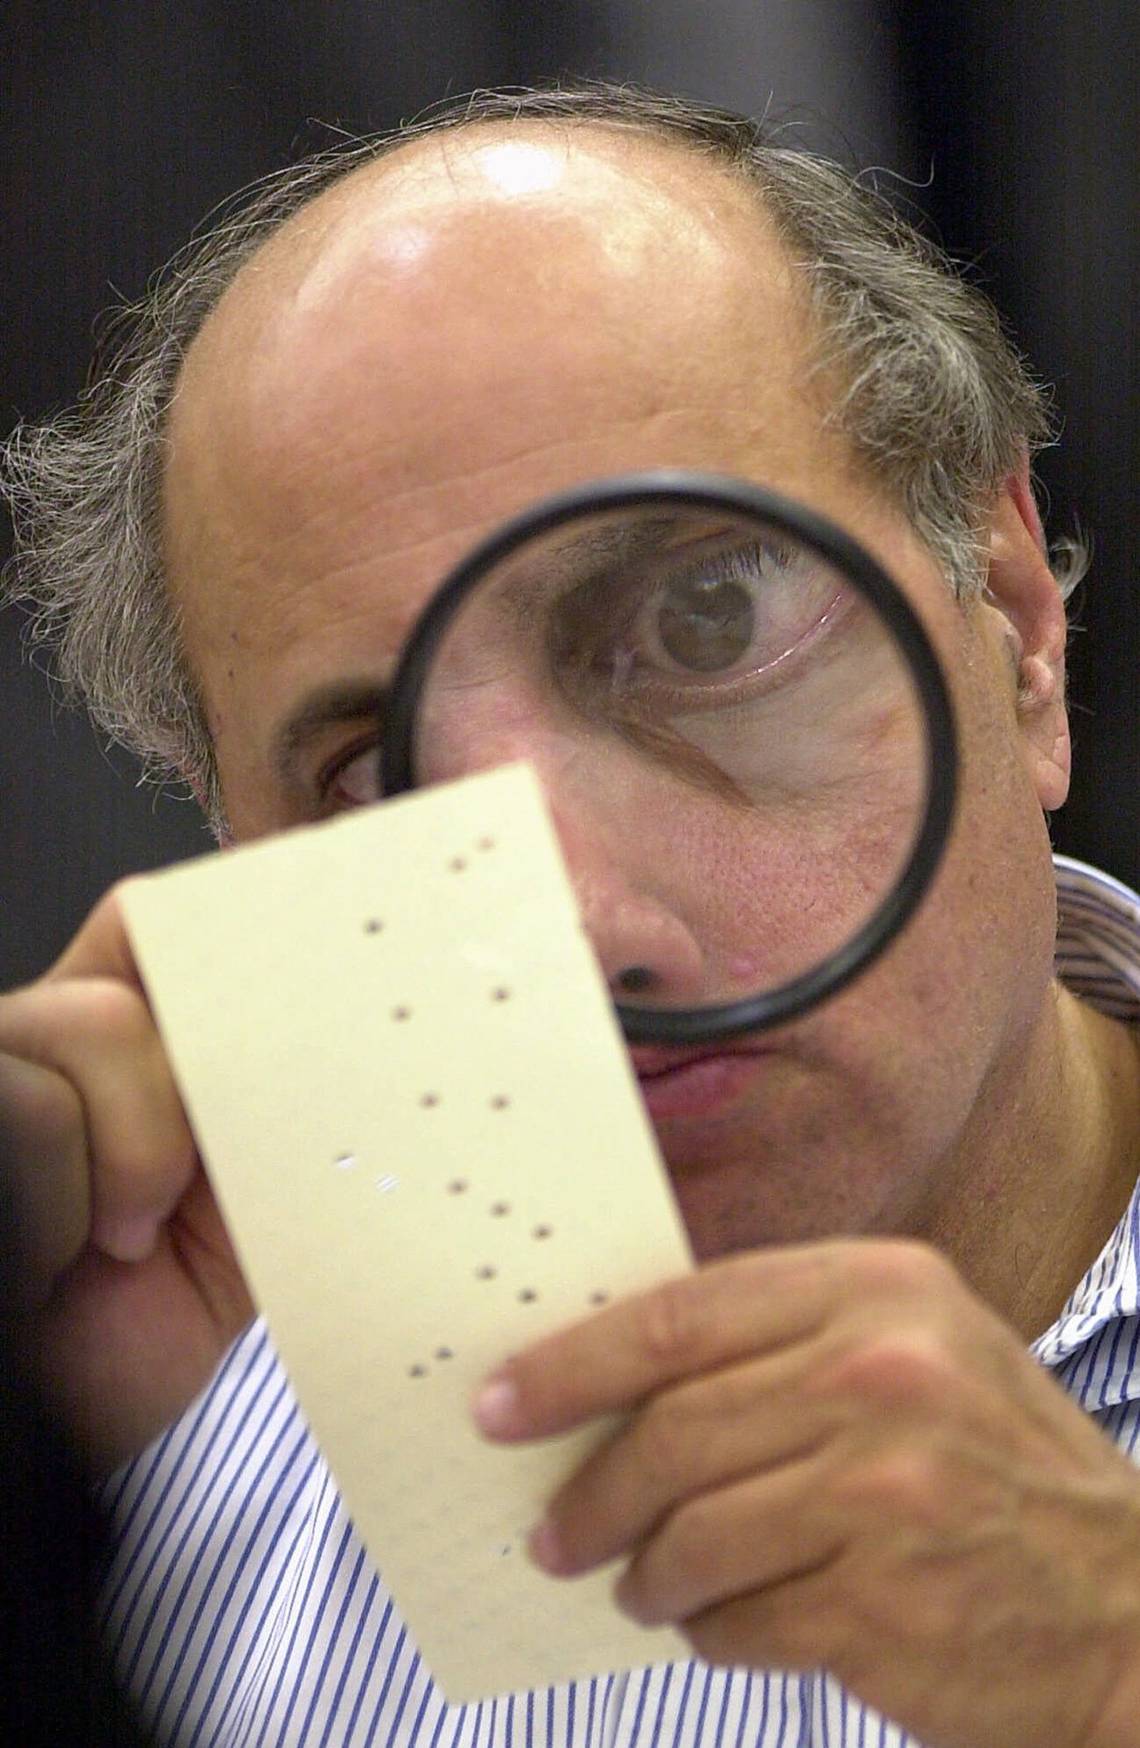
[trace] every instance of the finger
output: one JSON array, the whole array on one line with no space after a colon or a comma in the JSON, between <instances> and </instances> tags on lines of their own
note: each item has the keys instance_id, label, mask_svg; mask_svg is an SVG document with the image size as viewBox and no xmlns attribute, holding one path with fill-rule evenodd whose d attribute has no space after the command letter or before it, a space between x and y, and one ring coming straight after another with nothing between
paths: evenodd
<instances>
[{"instance_id":1,"label":"finger","mask_svg":"<svg viewBox=\"0 0 1140 1748\"><path fill-rule=\"evenodd\" d=\"M57 1276L71 1264L86 1242L91 1217L85 1129L79 1097L68 1081L55 1071L0 1054L0 1163L10 1255L6 1256L5 1294L41 1300Z\"/></svg>"},{"instance_id":2,"label":"finger","mask_svg":"<svg viewBox=\"0 0 1140 1748\"><path fill-rule=\"evenodd\" d=\"M815 1456L765 1476L753 1477L687 1501L669 1516L632 1561L616 1587L615 1598L625 1613L645 1625L683 1622L724 1602L821 1571L839 1559L845 1545L840 1533L814 1506L823 1463Z\"/></svg>"},{"instance_id":3,"label":"finger","mask_svg":"<svg viewBox=\"0 0 1140 1748\"><path fill-rule=\"evenodd\" d=\"M91 912L78 932L42 980L52 982L90 977L110 977L141 992L143 987L123 917L121 896L129 882L122 881L108 891Z\"/></svg>"},{"instance_id":4,"label":"finger","mask_svg":"<svg viewBox=\"0 0 1140 1748\"><path fill-rule=\"evenodd\" d=\"M853 1620L846 1601L845 1560L840 1557L734 1596L688 1616L679 1625L697 1657L720 1667L744 1666L794 1671L824 1667L845 1680L844 1666L853 1635L859 1631L859 1620Z\"/></svg>"},{"instance_id":5,"label":"finger","mask_svg":"<svg viewBox=\"0 0 1140 1748\"><path fill-rule=\"evenodd\" d=\"M63 1076L74 1089L80 1106L69 1139L46 1152L46 1168L53 1174L63 1169L60 1160L73 1158L77 1134L82 1132L91 1174L91 1238L117 1260L132 1261L149 1254L159 1227L189 1183L197 1162L196 1148L158 1035L143 998L126 984L95 976L76 980L39 983L0 998L0 1050Z\"/></svg>"},{"instance_id":6,"label":"finger","mask_svg":"<svg viewBox=\"0 0 1140 1748\"><path fill-rule=\"evenodd\" d=\"M574 1574L609 1561L637 1546L684 1502L747 1477L801 1460L827 1442L850 1413L846 1404L797 1388L806 1365L801 1345L739 1366L720 1370L666 1389L641 1408L612 1439L595 1451L550 1501L535 1557L551 1571Z\"/></svg>"},{"instance_id":7,"label":"finger","mask_svg":"<svg viewBox=\"0 0 1140 1748\"><path fill-rule=\"evenodd\" d=\"M506 1440L552 1435L600 1415L627 1412L651 1393L680 1379L807 1340L819 1331L844 1292L851 1254L862 1241L839 1241L754 1252L724 1260L617 1303L513 1356L484 1386L472 1405L475 1418L485 1435Z\"/></svg>"}]
</instances>

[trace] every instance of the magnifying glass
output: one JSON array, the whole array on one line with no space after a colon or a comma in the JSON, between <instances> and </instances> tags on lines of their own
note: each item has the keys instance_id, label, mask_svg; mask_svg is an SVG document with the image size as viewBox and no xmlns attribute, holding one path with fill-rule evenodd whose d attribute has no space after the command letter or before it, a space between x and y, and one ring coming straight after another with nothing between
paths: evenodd
<instances>
[{"instance_id":1,"label":"magnifying glass","mask_svg":"<svg viewBox=\"0 0 1140 1748\"><path fill-rule=\"evenodd\" d=\"M385 712L380 781L386 797L464 774L473 765L532 755L556 813L565 813L611 882L614 931L626 927L626 959L606 967L623 1031L631 1043L695 1044L788 1022L840 990L882 953L917 907L937 868L952 820L957 776L955 725L946 683L925 630L907 599L879 564L842 529L804 507L748 482L673 470L619 476L549 497L500 528L451 573L423 612L403 648Z\"/></svg>"}]
</instances>

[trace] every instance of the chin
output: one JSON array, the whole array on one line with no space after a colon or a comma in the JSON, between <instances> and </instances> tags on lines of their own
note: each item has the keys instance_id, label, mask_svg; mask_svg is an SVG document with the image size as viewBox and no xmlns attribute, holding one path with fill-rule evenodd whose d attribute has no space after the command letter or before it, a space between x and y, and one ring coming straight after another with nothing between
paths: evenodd
<instances>
[{"instance_id":1,"label":"chin","mask_svg":"<svg viewBox=\"0 0 1140 1748\"><path fill-rule=\"evenodd\" d=\"M871 1142L857 1148L836 1139L843 1129L822 1132L817 1112L814 1121L788 1130L769 1125L714 1134L659 1137L673 1190L695 1259L701 1263L765 1247L903 1231L906 1223L900 1200L911 1186L911 1174L897 1149Z\"/></svg>"}]
</instances>

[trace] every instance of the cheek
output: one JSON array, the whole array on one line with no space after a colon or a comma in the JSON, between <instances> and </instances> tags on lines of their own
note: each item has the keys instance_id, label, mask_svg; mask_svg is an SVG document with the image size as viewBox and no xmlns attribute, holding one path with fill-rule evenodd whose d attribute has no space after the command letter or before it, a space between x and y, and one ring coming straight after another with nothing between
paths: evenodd
<instances>
[{"instance_id":1,"label":"cheek","mask_svg":"<svg viewBox=\"0 0 1140 1748\"><path fill-rule=\"evenodd\" d=\"M642 836L658 836L656 889L661 892L662 868L669 869L666 903L680 916L733 993L780 984L815 967L853 938L892 892L913 841L919 802L908 777L906 784L823 785L812 796L748 807L700 805L679 792L667 811L646 807L640 823ZM661 834L662 816L669 821L668 834Z\"/></svg>"},{"instance_id":2,"label":"cheek","mask_svg":"<svg viewBox=\"0 0 1140 1748\"><path fill-rule=\"evenodd\" d=\"M738 805L722 800L702 806L695 790L678 787L668 815L675 821L680 866L685 870L676 892L692 931L733 975L773 984L803 973L846 945L890 896L907 865L925 808L926 730L914 692L894 653L857 636L834 657L813 667L800 682L738 710L689 716L682 728L715 767L730 774L738 790Z\"/></svg>"}]
</instances>

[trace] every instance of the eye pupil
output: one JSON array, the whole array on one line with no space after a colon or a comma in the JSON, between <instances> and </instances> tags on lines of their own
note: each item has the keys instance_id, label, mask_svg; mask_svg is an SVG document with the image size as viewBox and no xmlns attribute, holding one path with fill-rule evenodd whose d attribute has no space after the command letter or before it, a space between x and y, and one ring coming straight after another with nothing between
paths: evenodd
<instances>
[{"instance_id":1,"label":"eye pupil","mask_svg":"<svg viewBox=\"0 0 1140 1748\"><path fill-rule=\"evenodd\" d=\"M672 585L659 612L657 626L663 648L678 665L696 672L712 672L732 665L746 653L754 632L755 602L747 589L734 579L705 576Z\"/></svg>"}]
</instances>

